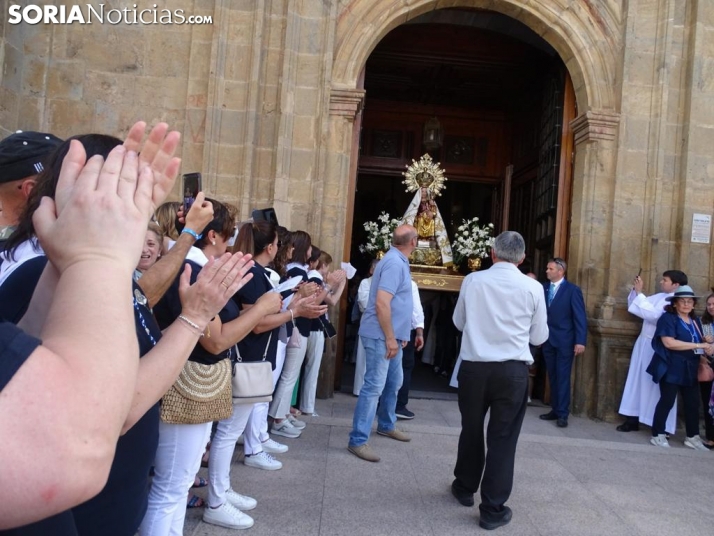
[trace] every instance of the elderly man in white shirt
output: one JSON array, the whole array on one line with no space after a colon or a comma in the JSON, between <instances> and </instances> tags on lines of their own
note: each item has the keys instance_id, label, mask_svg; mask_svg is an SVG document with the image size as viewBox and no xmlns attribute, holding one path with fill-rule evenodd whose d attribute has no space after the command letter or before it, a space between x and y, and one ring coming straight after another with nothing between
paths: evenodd
<instances>
[{"instance_id":1,"label":"elderly man in white shirt","mask_svg":"<svg viewBox=\"0 0 714 536\"><path fill-rule=\"evenodd\" d=\"M454 324L463 334L460 356L462 361L458 376L458 400L463 422L451 492L463 506L474 505L473 494L481 487L480 527L490 530L510 523L512 510L505 505L512 491L516 447L527 404L528 388L528 367L533 361L528 344L541 345L548 337L546 305L542 285L518 271L517 267L525 257L525 244L521 234L507 230L495 239L491 254L494 264L487 270L470 274L464 280L453 316ZM487 450L484 444L484 420L489 409L490 415L487 432Z\"/></svg>"}]
</instances>

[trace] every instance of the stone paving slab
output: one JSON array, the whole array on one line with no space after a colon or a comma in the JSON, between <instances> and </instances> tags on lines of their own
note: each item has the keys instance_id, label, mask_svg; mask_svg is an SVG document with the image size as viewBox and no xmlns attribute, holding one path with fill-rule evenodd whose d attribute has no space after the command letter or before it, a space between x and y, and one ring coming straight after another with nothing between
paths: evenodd
<instances>
[{"instance_id":1,"label":"stone paving slab","mask_svg":"<svg viewBox=\"0 0 714 536\"><path fill-rule=\"evenodd\" d=\"M379 464L361 461L346 450L355 396L337 393L333 399L317 401L318 418L305 418L310 423L300 439L275 438L291 447L289 452L278 456L285 465L280 471L263 471L242 465L242 447L237 447L231 478L234 489L257 498L259 507L250 512L256 525L246 533L253 535L346 536L454 536L487 533L478 527L478 508L466 508L456 503L449 491L458 442L460 416L455 400L415 399L408 405L418 418L398 424L414 438L406 444L373 434L370 443L383 460ZM714 532L714 453L692 451L682 446L683 433L678 432L667 450L650 446L648 429L635 433L616 433L614 425L571 416L567 430L537 419L544 407L528 407L517 453L514 490L508 505L514 510L513 522L495 532L502 536L606 535L611 536L664 535L711 536ZM237 532L202 523L199 508L187 512L185 535L229 535ZM205 488L195 492L205 497Z\"/></svg>"}]
</instances>

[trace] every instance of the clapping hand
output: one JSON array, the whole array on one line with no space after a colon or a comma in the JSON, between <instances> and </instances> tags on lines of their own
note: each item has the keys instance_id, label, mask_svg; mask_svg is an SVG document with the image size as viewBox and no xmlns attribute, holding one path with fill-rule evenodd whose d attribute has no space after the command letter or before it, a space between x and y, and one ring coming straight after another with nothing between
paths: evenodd
<instances>
[{"instance_id":1,"label":"clapping hand","mask_svg":"<svg viewBox=\"0 0 714 536\"><path fill-rule=\"evenodd\" d=\"M124 148L139 153L139 172L148 167L152 169L155 179L154 187L152 191L153 209L160 205L166 198L173 187L180 168L181 159L174 156L179 144L181 136L178 131L168 131L168 125L162 122L153 127L146 141L142 145L147 123L139 121L132 126L124 142Z\"/></svg>"},{"instance_id":2,"label":"clapping hand","mask_svg":"<svg viewBox=\"0 0 714 536\"><path fill-rule=\"evenodd\" d=\"M153 210L152 195L155 184L152 168L146 167L139 173L139 160L136 153L121 146L115 147L109 154L105 162L98 154L87 160L85 150L80 141L72 140L67 154L63 160L56 190L57 202L48 197L42 198L40 205L33 215L33 223L43 248L49 259L61 274L76 262L112 262L126 270L127 274L131 274L141 253L148 220Z\"/></svg>"},{"instance_id":3,"label":"clapping hand","mask_svg":"<svg viewBox=\"0 0 714 536\"><path fill-rule=\"evenodd\" d=\"M251 255L234 254L226 253L217 259L211 258L198 275L194 284L190 285L191 268L189 264L186 265L179 281L179 294L181 301L183 314L200 326L205 327L221 309L225 306L229 299L254 276L248 271L255 265Z\"/></svg>"}]
</instances>

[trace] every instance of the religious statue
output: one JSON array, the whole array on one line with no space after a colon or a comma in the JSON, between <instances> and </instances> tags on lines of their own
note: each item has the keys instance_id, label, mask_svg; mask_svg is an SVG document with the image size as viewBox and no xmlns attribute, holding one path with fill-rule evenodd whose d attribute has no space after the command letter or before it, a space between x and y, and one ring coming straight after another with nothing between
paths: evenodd
<instances>
[{"instance_id":1,"label":"religious statue","mask_svg":"<svg viewBox=\"0 0 714 536\"><path fill-rule=\"evenodd\" d=\"M428 242L427 247L434 247L435 243L435 220L437 208L435 202L432 200L428 188L420 188L421 201L418 208L418 212L414 224L418 233L419 239Z\"/></svg>"},{"instance_id":2,"label":"religious statue","mask_svg":"<svg viewBox=\"0 0 714 536\"><path fill-rule=\"evenodd\" d=\"M444 186L446 179L438 163L434 163L429 154L424 154L418 162L414 161L403 174L406 178L403 182L407 187L407 192L415 192L415 196L407 209L403 219L405 223L412 225L418 230L418 243L417 248L410 259L411 263L433 266L452 266L452 252L445 226L438 207L434 199L439 195Z\"/></svg>"}]
</instances>

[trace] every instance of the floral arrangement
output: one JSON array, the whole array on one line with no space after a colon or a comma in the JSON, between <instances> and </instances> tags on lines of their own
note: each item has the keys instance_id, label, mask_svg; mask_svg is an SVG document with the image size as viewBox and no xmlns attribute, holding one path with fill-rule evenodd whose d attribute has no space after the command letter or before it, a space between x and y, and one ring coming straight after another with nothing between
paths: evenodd
<instances>
[{"instance_id":1,"label":"floral arrangement","mask_svg":"<svg viewBox=\"0 0 714 536\"><path fill-rule=\"evenodd\" d=\"M359 252L366 253L376 256L378 252L385 252L390 248L393 232L402 220L391 218L387 212L382 212L376 221L368 221L363 224L364 228L367 233L367 239L366 243L359 246Z\"/></svg>"},{"instance_id":2,"label":"floral arrangement","mask_svg":"<svg viewBox=\"0 0 714 536\"><path fill-rule=\"evenodd\" d=\"M481 226L478 224L479 218L475 216L472 220L463 220L463 224L458 227L456 235L452 245L455 263L459 264L469 257L485 258L489 255L493 240L492 234L495 226L491 223Z\"/></svg>"}]
</instances>

